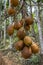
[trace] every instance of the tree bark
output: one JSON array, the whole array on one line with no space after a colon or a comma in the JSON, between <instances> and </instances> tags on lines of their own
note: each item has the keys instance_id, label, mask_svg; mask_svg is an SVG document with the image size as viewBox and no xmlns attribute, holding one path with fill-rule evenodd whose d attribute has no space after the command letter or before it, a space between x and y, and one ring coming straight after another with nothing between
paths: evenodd
<instances>
[{"instance_id":1,"label":"tree bark","mask_svg":"<svg viewBox=\"0 0 43 65\"><path fill-rule=\"evenodd\" d=\"M39 40L41 49L40 50L41 54L43 54L43 44L42 33L41 29L40 18L39 9L39 5L38 3L37 14L37 20L38 22L37 23L39 35Z\"/></svg>"}]
</instances>

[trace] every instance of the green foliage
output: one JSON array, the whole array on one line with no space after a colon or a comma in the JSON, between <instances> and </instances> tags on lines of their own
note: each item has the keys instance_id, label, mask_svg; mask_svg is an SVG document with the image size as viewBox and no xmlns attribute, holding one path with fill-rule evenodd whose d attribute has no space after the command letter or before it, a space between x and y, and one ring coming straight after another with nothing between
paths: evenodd
<instances>
[{"instance_id":1,"label":"green foliage","mask_svg":"<svg viewBox=\"0 0 43 65\"><path fill-rule=\"evenodd\" d=\"M30 61L31 62L34 64L36 64L40 62L40 56L38 55L33 55Z\"/></svg>"},{"instance_id":2,"label":"green foliage","mask_svg":"<svg viewBox=\"0 0 43 65\"><path fill-rule=\"evenodd\" d=\"M38 3L41 2L43 3L43 0L37 0Z\"/></svg>"},{"instance_id":3,"label":"green foliage","mask_svg":"<svg viewBox=\"0 0 43 65\"><path fill-rule=\"evenodd\" d=\"M29 0L25 0L27 4L30 4Z\"/></svg>"},{"instance_id":4,"label":"green foliage","mask_svg":"<svg viewBox=\"0 0 43 65\"><path fill-rule=\"evenodd\" d=\"M41 0L37 0L38 4L40 1Z\"/></svg>"},{"instance_id":5,"label":"green foliage","mask_svg":"<svg viewBox=\"0 0 43 65\"><path fill-rule=\"evenodd\" d=\"M6 21L6 26L10 25L9 24L9 20Z\"/></svg>"},{"instance_id":6,"label":"green foliage","mask_svg":"<svg viewBox=\"0 0 43 65\"><path fill-rule=\"evenodd\" d=\"M43 3L43 0L41 0L42 1Z\"/></svg>"},{"instance_id":7,"label":"green foliage","mask_svg":"<svg viewBox=\"0 0 43 65\"><path fill-rule=\"evenodd\" d=\"M7 9L9 5L9 0L7 0L6 5Z\"/></svg>"},{"instance_id":8,"label":"green foliage","mask_svg":"<svg viewBox=\"0 0 43 65\"><path fill-rule=\"evenodd\" d=\"M34 23L34 29L35 33L38 33L38 28L36 23Z\"/></svg>"},{"instance_id":9,"label":"green foliage","mask_svg":"<svg viewBox=\"0 0 43 65\"><path fill-rule=\"evenodd\" d=\"M22 14L20 12L16 17L18 21L22 19Z\"/></svg>"},{"instance_id":10,"label":"green foliage","mask_svg":"<svg viewBox=\"0 0 43 65\"><path fill-rule=\"evenodd\" d=\"M2 11L4 7L4 2L1 0L0 1L0 10Z\"/></svg>"}]
</instances>

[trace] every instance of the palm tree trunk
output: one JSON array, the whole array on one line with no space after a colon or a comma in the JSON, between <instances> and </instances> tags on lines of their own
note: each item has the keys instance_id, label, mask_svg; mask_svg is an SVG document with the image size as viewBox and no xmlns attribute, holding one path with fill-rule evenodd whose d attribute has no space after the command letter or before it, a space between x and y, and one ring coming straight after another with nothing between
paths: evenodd
<instances>
[{"instance_id":1,"label":"palm tree trunk","mask_svg":"<svg viewBox=\"0 0 43 65\"><path fill-rule=\"evenodd\" d=\"M39 35L39 40L41 49L40 50L41 54L43 54L43 44L42 33L41 29L40 18L39 10L39 6L38 4L37 13L37 20L38 22L37 23Z\"/></svg>"}]
</instances>

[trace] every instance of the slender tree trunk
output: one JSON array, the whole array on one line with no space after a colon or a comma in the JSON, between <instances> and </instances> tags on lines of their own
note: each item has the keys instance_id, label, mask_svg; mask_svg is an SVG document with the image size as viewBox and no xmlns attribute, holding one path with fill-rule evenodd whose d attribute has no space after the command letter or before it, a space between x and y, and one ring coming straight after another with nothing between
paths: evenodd
<instances>
[{"instance_id":1,"label":"slender tree trunk","mask_svg":"<svg viewBox=\"0 0 43 65\"><path fill-rule=\"evenodd\" d=\"M38 20L37 24L39 33L39 39L41 50L40 51L42 55L43 53L43 44L42 33L41 28L40 19L39 14L40 16L39 11L39 6L38 4L37 13L37 22Z\"/></svg>"},{"instance_id":2,"label":"slender tree trunk","mask_svg":"<svg viewBox=\"0 0 43 65\"><path fill-rule=\"evenodd\" d=\"M6 43L6 20L4 20L4 47ZM5 10L6 8L6 2L7 0L6 1L4 0L5 1L4 8Z\"/></svg>"},{"instance_id":3,"label":"slender tree trunk","mask_svg":"<svg viewBox=\"0 0 43 65\"><path fill-rule=\"evenodd\" d=\"M10 45L9 47L11 50L12 46L12 36L8 37L10 38ZM9 17L9 24L12 24L12 17ZM9 9L11 5L10 3L10 0L9 1Z\"/></svg>"},{"instance_id":4,"label":"slender tree trunk","mask_svg":"<svg viewBox=\"0 0 43 65\"><path fill-rule=\"evenodd\" d=\"M35 42L36 40L36 35L34 29L34 22L32 25L32 36L35 37ZM32 5L31 0L30 1L30 15L32 18L32 8L31 3Z\"/></svg>"}]
</instances>

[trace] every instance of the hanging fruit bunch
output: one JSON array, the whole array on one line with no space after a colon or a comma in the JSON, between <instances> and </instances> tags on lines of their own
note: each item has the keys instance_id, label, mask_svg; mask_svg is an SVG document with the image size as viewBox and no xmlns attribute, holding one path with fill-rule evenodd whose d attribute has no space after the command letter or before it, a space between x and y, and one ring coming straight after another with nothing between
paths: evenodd
<instances>
[{"instance_id":1,"label":"hanging fruit bunch","mask_svg":"<svg viewBox=\"0 0 43 65\"><path fill-rule=\"evenodd\" d=\"M18 6L19 2L19 0L10 0L11 5L15 7Z\"/></svg>"},{"instance_id":2,"label":"hanging fruit bunch","mask_svg":"<svg viewBox=\"0 0 43 65\"><path fill-rule=\"evenodd\" d=\"M8 9L8 14L11 15L11 16L16 14L16 10L11 7Z\"/></svg>"},{"instance_id":3,"label":"hanging fruit bunch","mask_svg":"<svg viewBox=\"0 0 43 65\"><path fill-rule=\"evenodd\" d=\"M27 59L31 57L33 53L34 54L35 54L39 53L39 49L40 50L38 45L34 42L33 41L30 36L29 36L25 33L30 30L30 28L33 23L33 18L29 16L25 17L27 18L22 18L20 21L16 22L14 22L8 26L7 31L7 32L9 36L13 35L14 31L17 30L17 36L19 39L19 41L18 41L12 46L16 48L16 50L21 51L21 54L23 58ZM10 0L11 6L15 7L18 6L19 2L19 0ZM16 14L16 10L15 9L11 7L8 11L8 13L11 17L11 15L15 15ZM22 27L23 27L23 28L22 29Z\"/></svg>"}]
</instances>

